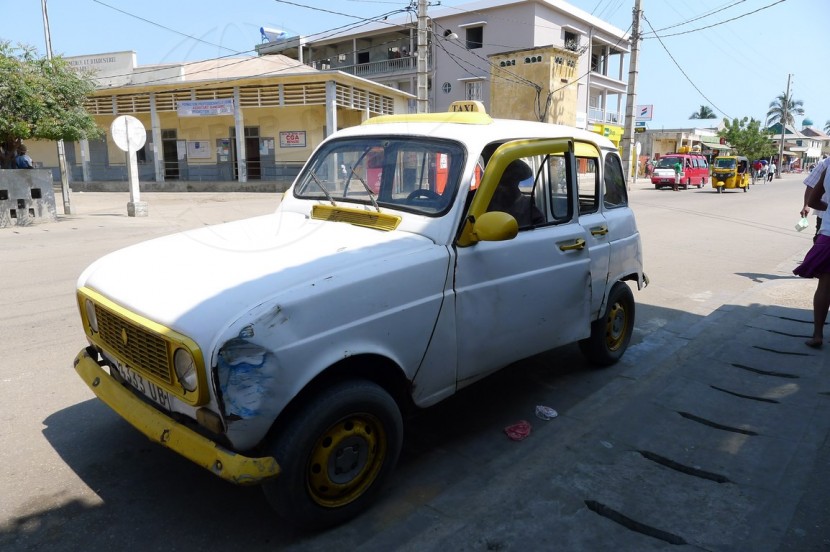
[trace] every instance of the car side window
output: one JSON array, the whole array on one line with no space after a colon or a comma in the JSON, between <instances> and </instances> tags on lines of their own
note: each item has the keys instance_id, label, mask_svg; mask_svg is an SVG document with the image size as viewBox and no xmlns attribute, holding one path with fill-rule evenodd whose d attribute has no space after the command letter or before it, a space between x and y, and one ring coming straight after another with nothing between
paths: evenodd
<instances>
[{"instance_id":1,"label":"car side window","mask_svg":"<svg viewBox=\"0 0 830 552\"><path fill-rule=\"evenodd\" d=\"M579 214L582 215L597 212L599 205L598 199L599 181L599 168L598 159L594 157L577 157L577 174L579 209Z\"/></svg>"},{"instance_id":2,"label":"car side window","mask_svg":"<svg viewBox=\"0 0 830 552\"><path fill-rule=\"evenodd\" d=\"M513 216L517 221L520 231L547 223L547 218L544 212L544 195L539 193L543 188L538 179L540 175L538 157L530 157L513 159L504 170L500 178L499 183L494 192L487 210L505 212Z\"/></svg>"},{"instance_id":3,"label":"car side window","mask_svg":"<svg viewBox=\"0 0 830 552\"><path fill-rule=\"evenodd\" d=\"M551 155L546 158L544 173L548 183L550 214L551 221L555 223L563 223L573 219L573 188L569 183L573 180L569 174L571 165L567 162L568 158L562 155Z\"/></svg>"},{"instance_id":4,"label":"car side window","mask_svg":"<svg viewBox=\"0 0 830 552\"><path fill-rule=\"evenodd\" d=\"M610 153L605 156L604 171L604 179L605 189L603 199L604 207L608 209L620 207L627 205L627 198L626 185L620 160L617 155Z\"/></svg>"}]
</instances>

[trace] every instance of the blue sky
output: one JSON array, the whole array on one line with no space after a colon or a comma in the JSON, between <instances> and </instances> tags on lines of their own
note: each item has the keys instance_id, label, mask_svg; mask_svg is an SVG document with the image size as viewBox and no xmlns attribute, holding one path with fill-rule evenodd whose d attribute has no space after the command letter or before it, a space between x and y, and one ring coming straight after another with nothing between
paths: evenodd
<instances>
[{"instance_id":1,"label":"blue sky","mask_svg":"<svg viewBox=\"0 0 830 552\"><path fill-rule=\"evenodd\" d=\"M649 128L673 128L711 123L690 121L688 117L702 105L711 106L719 116L765 118L769 103L786 89L788 74L792 75L791 87L795 98L803 100L806 114L820 129L830 118L830 74L825 57L830 53L830 4L824 0L640 0L646 19L642 31L658 30L663 42L650 36L642 42L637 103L654 105L654 116ZM365 19L407 7L407 0L341 0L337 2L318 0L239 0L233 2L210 0L145 0L141 2L118 0L48 0L48 7L53 53L69 56L135 50L139 64L188 61L225 56L237 52L250 54L260 39L261 26L285 29L292 35L321 33L357 21L352 17L319 11L329 10ZM18 2L13 16L0 18L0 40L27 43L45 53L44 27L40 1ZM629 29L634 0L573 0L569 3L624 30ZM469 4L462 0L444 0L432 10ZM666 29L693 19L697 21ZM317 6L316 10L297 5Z\"/></svg>"}]
</instances>

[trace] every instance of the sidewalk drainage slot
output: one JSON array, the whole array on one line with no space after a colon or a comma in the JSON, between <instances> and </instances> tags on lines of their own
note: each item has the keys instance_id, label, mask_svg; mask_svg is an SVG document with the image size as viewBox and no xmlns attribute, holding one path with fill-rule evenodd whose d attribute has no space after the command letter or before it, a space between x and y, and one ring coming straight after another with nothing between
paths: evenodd
<instances>
[{"instance_id":1,"label":"sidewalk drainage slot","mask_svg":"<svg viewBox=\"0 0 830 552\"><path fill-rule=\"evenodd\" d=\"M794 338L804 338L806 339L811 337L810 335L800 334L795 334L776 330L768 329L766 329L767 332Z\"/></svg>"},{"instance_id":2,"label":"sidewalk drainage slot","mask_svg":"<svg viewBox=\"0 0 830 552\"><path fill-rule=\"evenodd\" d=\"M782 316L778 316L777 318L788 321L797 322L807 324L813 324L813 320L805 320Z\"/></svg>"},{"instance_id":3,"label":"sidewalk drainage slot","mask_svg":"<svg viewBox=\"0 0 830 552\"><path fill-rule=\"evenodd\" d=\"M758 346L753 345L753 348L764 351L779 354L795 356L812 356L808 353L789 351L782 351L770 348Z\"/></svg>"},{"instance_id":4,"label":"sidewalk drainage slot","mask_svg":"<svg viewBox=\"0 0 830 552\"><path fill-rule=\"evenodd\" d=\"M710 385L711 388L737 397L752 400L769 403L780 404L780 401L773 399L742 394L715 386L714 385Z\"/></svg>"},{"instance_id":5,"label":"sidewalk drainage slot","mask_svg":"<svg viewBox=\"0 0 830 552\"><path fill-rule=\"evenodd\" d=\"M648 451L641 450L637 451L645 458L663 466L679 472L719 483L727 483L731 482L728 478L722 475L691 467L653 453Z\"/></svg>"},{"instance_id":6,"label":"sidewalk drainage slot","mask_svg":"<svg viewBox=\"0 0 830 552\"><path fill-rule=\"evenodd\" d=\"M762 375L768 376L785 378L792 379L799 379L800 376L792 374L781 372L770 371L759 369L736 363L732 363L732 366L741 369L756 373Z\"/></svg>"},{"instance_id":7,"label":"sidewalk drainage slot","mask_svg":"<svg viewBox=\"0 0 830 552\"><path fill-rule=\"evenodd\" d=\"M753 431L724 425L684 412L677 412L684 418L718 429L746 435L755 436L759 434Z\"/></svg>"},{"instance_id":8,"label":"sidewalk drainage slot","mask_svg":"<svg viewBox=\"0 0 830 552\"><path fill-rule=\"evenodd\" d=\"M688 544L682 537L641 523L626 516L601 503L591 500L586 500L585 505L592 511L631 530L647 536L652 537L673 545L684 545Z\"/></svg>"}]
</instances>

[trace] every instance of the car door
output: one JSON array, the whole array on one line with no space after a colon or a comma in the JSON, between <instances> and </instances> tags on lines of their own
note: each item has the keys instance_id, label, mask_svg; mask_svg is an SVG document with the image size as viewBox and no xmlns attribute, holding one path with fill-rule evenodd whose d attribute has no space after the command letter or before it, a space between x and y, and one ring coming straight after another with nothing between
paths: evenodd
<instances>
[{"instance_id":1,"label":"car door","mask_svg":"<svg viewBox=\"0 0 830 552\"><path fill-rule=\"evenodd\" d=\"M586 337L590 330L590 264L586 245L587 233L577 220L575 168L572 140L526 140L503 144L490 159L457 243L454 282L458 360L458 386L462 387L491 372L519 359ZM544 222L520 228L514 238L501 241L470 241L476 219L485 212L504 169L511 161L521 158L533 168L533 180L524 184L521 189L544 215Z\"/></svg>"},{"instance_id":2,"label":"car door","mask_svg":"<svg viewBox=\"0 0 830 552\"><path fill-rule=\"evenodd\" d=\"M602 160L600 153L594 145L578 142L575 146L579 208L578 222L585 229L587 236L587 251L590 261L591 285L590 289L591 315L592 319L596 319L601 311L608 285L610 250L610 227L600 207L601 192Z\"/></svg>"}]
</instances>

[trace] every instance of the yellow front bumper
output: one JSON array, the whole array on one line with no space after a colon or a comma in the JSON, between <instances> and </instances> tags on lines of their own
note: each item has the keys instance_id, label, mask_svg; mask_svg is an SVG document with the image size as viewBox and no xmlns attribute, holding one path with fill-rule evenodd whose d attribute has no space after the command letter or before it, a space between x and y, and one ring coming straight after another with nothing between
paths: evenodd
<instances>
[{"instance_id":1,"label":"yellow front bumper","mask_svg":"<svg viewBox=\"0 0 830 552\"><path fill-rule=\"evenodd\" d=\"M256 484L276 476L281 472L275 457L247 457L236 453L225 448L174 420L162 412L145 403L117 381L93 359L85 348L75 357L75 368L79 375L99 398L123 418L151 440L176 452L220 477L235 484L246 485Z\"/></svg>"}]
</instances>

